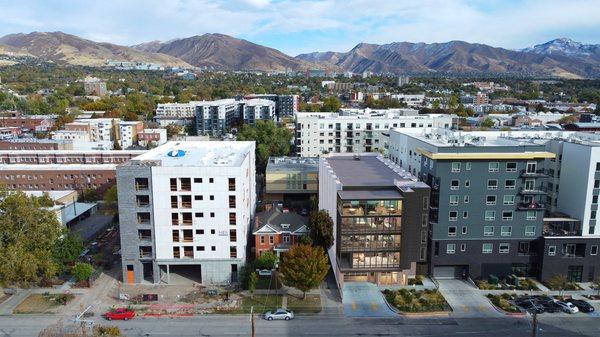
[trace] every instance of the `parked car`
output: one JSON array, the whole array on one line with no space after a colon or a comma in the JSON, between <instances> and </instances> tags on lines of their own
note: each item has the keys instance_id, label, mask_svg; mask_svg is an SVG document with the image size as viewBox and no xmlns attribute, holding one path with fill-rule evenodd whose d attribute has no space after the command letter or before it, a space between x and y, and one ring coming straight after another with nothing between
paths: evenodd
<instances>
[{"instance_id":1,"label":"parked car","mask_svg":"<svg viewBox=\"0 0 600 337\"><path fill-rule=\"evenodd\" d=\"M533 313L537 313L539 314L545 312L544 307L539 304L538 305L536 300L528 298L524 299L520 299L515 301L515 304L520 307L526 309L528 312Z\"/></svg>"},{"instance_id":2,"label":"parked car","mask_svg":"<svg viewBox=\"0 0 600 337\"><path fill-rule=\"evenodd\" d=\"M563 311L570 314L578 313L579 311L579 309L574 305L570 302L566 302L555 300L554 301L557 305L561 307L562 311Z\"/></svg>"},{"instance_id":3,"label":"parked car","mask_svg":"<svg viewBox=\"0 0 600 337\"><path fill-rule=\"evenodd\" d=\"M127 309L128 308L119 308L106 312L104 316L108 320L125 320L133 319L135 316L135 311Z\"/></svg>"},{"instance_id":4,"label":"parked car","mask_svg":"<svg viewBox=\"0 0 600 337\"><path fill-rule=\"evenodd\" d=\"M301 209L298 213L299 215L304 216L308 216L309 214L308 210L304 208L305 209Z\"/></svg>"},{"instance_id":5,"label":"parked car","mask_svg":"<svg viewBox=\"0 0 600 337\"><path fill-rule=\"evenodd\" d=\"M272 320L289 320L294 318L294 313L291 311L280 308L272 311L268 311L264 313L264 319L271 321Z\"/></svg>"},{"instance_id":6,"label":"parked car","mask_svg":"<svg viewBox=\"0 0 600 337\"><path fill-rule=\"evenodd\" d=\"M546 312L552 313L559 312L564 310L563 307L562 307L555 302L555 300L550 300L548 301L542 302L541 304Z\"/></svg>"},{"instance_id":7,"label":"parked car","mask_svg":"<svg viewBox=\"0 0 600 337\"><path fill-rule=\"evenodd\" d=\"M579 311L586 313L594 312L595 310L595 308L587 302L583 300L575 300L573 299L569 301L579 309Z\"/></svg>"}]
</instances>

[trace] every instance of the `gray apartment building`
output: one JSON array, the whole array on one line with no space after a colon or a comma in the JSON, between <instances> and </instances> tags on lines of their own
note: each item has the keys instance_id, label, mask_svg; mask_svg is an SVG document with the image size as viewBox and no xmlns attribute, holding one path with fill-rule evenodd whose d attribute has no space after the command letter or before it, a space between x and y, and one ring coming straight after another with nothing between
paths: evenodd
<instances>
[{"instance_id":1,"label":"gray apartment building","mask_svg":"<svg viewBox=\"0 0 600 337\"><path fill-rule=\"evenodd\" d=\"M223 100L197 102L195 113L195 122L197 134L200 135L219 136L229 131L232 125L240 116L242 107L239 101L232 99L221 99Z\"/></svg>"},{"instance_id":2,"label":"gray apartment building","mask_svg":"<svg viewBox=\"0 0 600 337\"><path fill-rule=\"evenodd\" d=\"M362 154L334 154L320 158L319 169L319 208L326 210L333 219L335 240L328 252L337 283L340 288L347 282L370 282L384 287L402 285L406 285L409 277L426 273L428 210L430 188L397 165L377 154L366 153Z\"/></svg>"},{"instance_id":3,"label":"gray apartment building","mask_svg":"<svg viewBox=\"0 0 600 337\"><path fill-rule=\"evenodd\" d=\"M546 195L543 186L548 176L543 164L545 160L555 158L555 154L548 152L543 144L500 137L488 138L479 134L472 134L441 129L395 129L391 131L389 154L391 160L418 177L431 187L429 246L429 273L435 277L458 277L485 278L491 274L502 276L513 273L521 275L537 275L541 267L537 258L539 238L542 234Z\"/></svg>"}]
</instances>

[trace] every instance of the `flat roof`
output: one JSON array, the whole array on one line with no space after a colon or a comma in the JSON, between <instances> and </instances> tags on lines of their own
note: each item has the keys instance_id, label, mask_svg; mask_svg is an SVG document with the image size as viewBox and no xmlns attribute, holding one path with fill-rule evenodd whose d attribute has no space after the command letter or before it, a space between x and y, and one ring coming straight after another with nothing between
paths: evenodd
<instances>
[{"instance_id":1,"label":"flat roof","mask_svg":"<svg viewBox=\"0 0 600 337\"><path fill-rule=\"evenodd\" d=\"M54 201L58 200L71 194L77 192L74 190L33 190L31 191L22 191L27 195L29 196L42 197L46 192L50 198Z\"/></svg>"},{"instance_id":2,"label":"flat roof","mask_svg":"<svg viewBox=\"0 0 600 337\"><path fill-rule=\"evenodd\" d=\"M402 194L396 189L392 190L341 190L337 192L340 198L344 200L377 200L402 199Z\"/></svg>"},{"instance_id":3,"label":"flat roof","mask_svg":"<svg viewBox=\"0 0 600 337\"><path fill-rule=\"evenodd\" d=\"M136 155L140 155L148 151L145 150L0 150L0 155L6 154L27 155Z\"/></svg>"},{"instance_id":4,"label":"flat roof","mask_svg":"<svg viewBox=\"0 0 600 337\"><path fill-rule=\"evenodd\" d=\"M317 157L270 157L267 165L266 172L269 172L273 173L278 172L295 171L310 172L318 172L318 162L319 162Z\"/></svg>"},{"instance_id":5,"label":"flat roof","mask_svg":"<svg viewBox=\"0 0 600 337\"><path fill-rule=\"evenodd\" d=\"M102 170L115 170L117 164L35 164L31 165L23 164L0 164L0 173L3 171L42 171L40 170L68 171L73 170L71 171L87 170L91 171Z\"/></svg>"},{"instance_id":6,"label":"flat roof","mask_svg":"<svg viewBox=\"0 0 600 337\"><path fill-rule=\"evenodd\" d=\"M412 175L391 162L387 160L387 164L377 155L366 153L365 154L345 155L335 155L325 158L334 172L338 179L345 187L350 186L368 187L369 186L396 186L395 182L398 180L403 181L413 181L416 183L416 178Z\"/></svg>"},{"instance_id":7,"label":"flat roof","mask_svg":"<svg viewBox=\"0 0 600 337\"><path fill-rule=\"evenodd\" d=\"M240 166L247 154L254 150L254 141L238 141L234 142L228 141L170 141L143 154L132 159L132 163L147 161L160 161L160 166L182 167L180 166L197 167L225 166L232 167Z\"/></svg>"}]
</instances>

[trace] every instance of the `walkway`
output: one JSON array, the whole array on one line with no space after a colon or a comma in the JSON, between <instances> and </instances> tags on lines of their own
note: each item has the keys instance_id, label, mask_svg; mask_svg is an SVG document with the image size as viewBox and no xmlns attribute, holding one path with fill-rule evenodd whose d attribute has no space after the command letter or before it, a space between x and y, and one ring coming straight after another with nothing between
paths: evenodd
<instances>
[{"instance_id":1,"label":"walkway","mask_svg":"<svg viewBox=\"0 0 600 337\"><path fill-rule=\"evenodd\" d=\"M27 289L20 289L8 299L1 303L0 304L0 316L12 315L13 311L25 298L31 294L31 290Z\"/></svg>"},{"instance_id":2,"label":"walkway","mask_svg":"<svg viewBox=\"0 0 600 337\"><path fill-rule=\"evenodd\" d=\"M378 287L374 284L366 282L346 282L343 287L343 298L344 314L348 317L398 317L398 314L390 309Z\"/></svg>"},{"instance_id":3,"label":"walkway","mask_svg":"<svg viewBox=\"0 0 600 337\"><path fill-rule=\"evenodd\" d=\"M439 290L453 310L452 316L457 317L501 317L505 315L498 312L481 292L481 291L470 284L461 280L455 279L438 279L439 286Z\"/></svg>"}]
</instances>

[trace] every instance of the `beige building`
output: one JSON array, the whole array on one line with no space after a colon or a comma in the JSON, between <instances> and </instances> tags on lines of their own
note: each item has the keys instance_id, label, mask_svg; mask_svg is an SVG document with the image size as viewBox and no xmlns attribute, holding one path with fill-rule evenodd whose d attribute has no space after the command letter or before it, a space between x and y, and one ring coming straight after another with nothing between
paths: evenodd
<instances>
[{"instance_id":1,"label":"beige building","mask_svg":"<svg viewBox=\"0 0 600 337\"><path fill-rule=\"evenodd\" d=\"M278 201L283 202L287 207L302 208L307 207L311 196L316 196L318 192L318 159L309 157L271 157L267 166L266 173L266 192L265 197L266 201Z\"/></svg>"}]
</instances>

